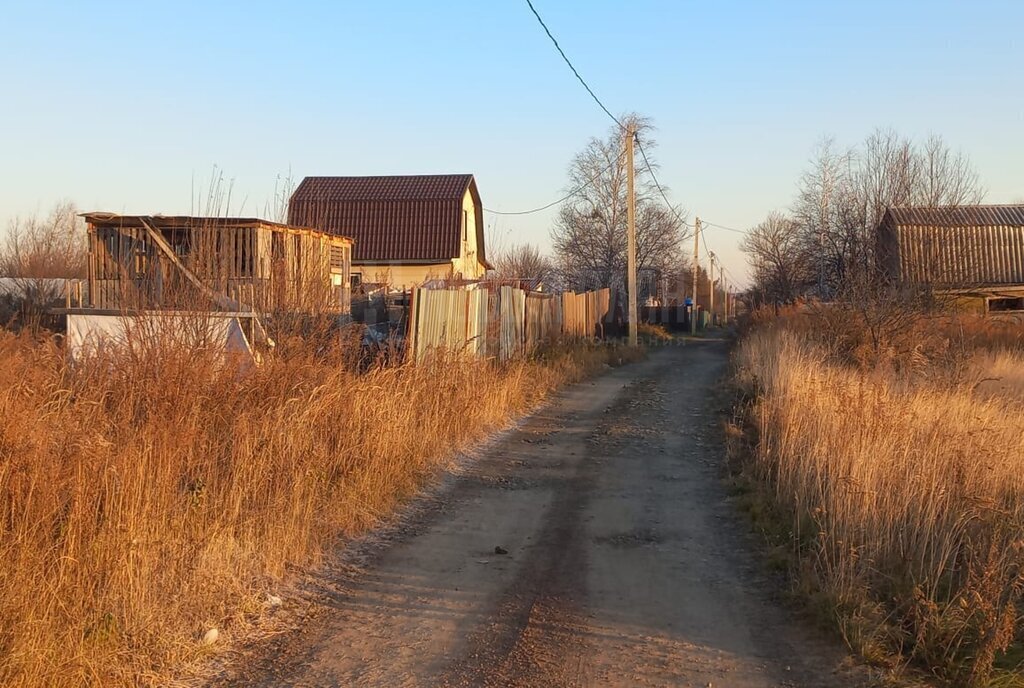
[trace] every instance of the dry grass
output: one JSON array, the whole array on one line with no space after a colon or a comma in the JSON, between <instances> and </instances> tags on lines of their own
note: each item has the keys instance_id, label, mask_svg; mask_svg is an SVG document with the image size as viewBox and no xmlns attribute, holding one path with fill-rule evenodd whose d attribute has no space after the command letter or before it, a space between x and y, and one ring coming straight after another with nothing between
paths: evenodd
<instances>
[{"instance_id":1,"label":"dry grass","mask_svg":"<svg viewBox=\"0 0 1024 688\"><path fill-rule=\"evenodd\" d=\"M1022 632L1020 610L1024 576L1024 355L1004 345L1020 340L1020 330L999 326L999 336L984 337L986 325L932 321L932 339L947 339L943 347L920 337L912 365L864 367L844 359L808 334L813 328L798 317L750 331L736 353L740 380L754 398L752 411L757 438L751 469L769 485L774 503L790 516L791 539L805 591L820 598L852 647L874 661L896 663L909 660L952 685L1021 685L1013 672ZM962 362L948 355L921 359L926 351L963 351ZM948 339L958 328L963 337ZM987 344L994 350L974 350Z\"/></svg>"},{"instance_id":2,"label":"dry grass","mask_svg":"<svg viewBox=\"0 0 1024 688\"><path fill-rule=\"evenodd\" d=\"M1003 397L1024 403L1024 356L1018 352L1003 350L995 351L979 351L971 360L971 376L978 381L973 385L978 394L996 397Z\"/></svg>"},{"instance_id":3,"label":"dry grass","mask_svg":"<svg viewBox=\"0 0 1024 688\"><path fill-rule=\"evenodd\" d=\"M640 322L637 327L638 338L646 342L653 344L662 344L675 340L672 334L663 324L653 324Z\"/></svg>"},{"instance_id":4,"label":"dry grass","mask_svg":"<svg viewBox=\"0 0 1024 688\"><path fill-rule=\"evenodd\" d=\"M551 390L625 354L601 347L547 353L543 361L519 361L500 368L481 361L438 361L432 365L380 366L358 374L343 364L345 352L292 345L245 374L219 363L215 352L169 348L118 361L95 359L72 369L52 340L37 341L0 332L0 543L0 683L6 686L119 685L155 684L211 651L199 642L207 628L227 629L244 616L260 612L266 593L290 567L314 564L339 536L361 533L388 516L458 450L465 448L541 401Z\"/></svg>"}]
</instances>

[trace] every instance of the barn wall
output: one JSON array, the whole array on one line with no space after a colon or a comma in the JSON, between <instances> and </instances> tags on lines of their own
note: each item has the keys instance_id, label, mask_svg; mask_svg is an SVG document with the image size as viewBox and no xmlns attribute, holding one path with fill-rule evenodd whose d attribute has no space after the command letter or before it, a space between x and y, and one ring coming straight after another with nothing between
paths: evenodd
<instances>
[{"instance_id":1,"label":"barn wall","mask_svg":"<svg viewBox=\"0 0 1024 688\"><path fill-rule=\"evenodd\" d=\"M1024 284L1024 226L952 227L905 226L895 228L895 238L899 251L898 278L905 282L928 284L939 286L1011 285ZM880 246L891 246L892 239L886 238L884 231L880 231Z\"/></svg>"}]
</instances>

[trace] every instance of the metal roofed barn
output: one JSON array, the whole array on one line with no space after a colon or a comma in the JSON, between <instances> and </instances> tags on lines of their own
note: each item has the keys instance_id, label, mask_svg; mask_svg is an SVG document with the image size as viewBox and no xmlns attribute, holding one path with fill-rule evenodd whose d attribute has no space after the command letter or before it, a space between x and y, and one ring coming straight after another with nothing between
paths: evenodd
<instances>
[{"instance_id":1,"label":"metal roofed barn","mask_svg":"<svg viewBox=\"0 0 1024 688\"><path fill-rule=\"evenodd\" d=\"M939 293L956 295L961 304L987 312L1024 311L1024 205L982 205L976 206L890 208L885 212L877 230L878 266L882 276L897 286L930 288Z\"/></svg>"}]
</instances>

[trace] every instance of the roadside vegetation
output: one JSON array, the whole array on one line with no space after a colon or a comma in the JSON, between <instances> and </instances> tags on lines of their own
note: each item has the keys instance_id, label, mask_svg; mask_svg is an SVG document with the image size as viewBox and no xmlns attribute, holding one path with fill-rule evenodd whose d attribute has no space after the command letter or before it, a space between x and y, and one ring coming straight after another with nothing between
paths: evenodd
<instances>
[{"instance_id":1,"label":"roadside vegetation","mask_svg":"<svg viewBox=\"0 0 1024 688\"><path fill-rule=\"evenodd\" d=\"M785 554L797 592L839 630L850 647L872 662L895 670L912 667L950 686L1024 685L1018 672L1022 660L1024 573L1024 328L1019 322L902 311L887 317L881 309L835 305L801 306L755 312L735 354L736 381L741 392L740 421L731 429L739 488L758 525Z\"/></svg>"},{"instance_id":2,"label":"roadside vegetation","mask_svg":"<svg viewBox=\"0 0 1024 688\"><path fill-rule=\"evenodd\" d=\"M439 359L430 365L380 364L358 372L345 342L314 347L305 341L286 342L260 366L241 372L214 351L149 343L115 359L99 357L69 366L57 341L0 333L0 557L0 685L132 685L161 683L171 672L211 651L201 640L214 627L223 639L238 622L264 608L278 581L291 567L314 565L340 538L358 535L387 518L455 455L543 400L555 388L630 355L616 347L585 346L547 351L543 357L501 365L461 358Z\"/></svg>"},{"instance_id":3,"label":"roadside vegetation","mask_svg":"<svg viewBox=\"0 0 1024 688\"><path fill-rule=\"evenodd\" d=\"M175 334L131 328L120 347L69 361L60 339L40 321L11 316L0 330L0 619L0 686L165 685L213 652L279 601L280 583L289 571L314 566L341 543L384 522L457 456L544 400L555 388L639 355L626 348L580 342L549 347L528 358L501 364L457 355L432 357L429 363L412 365L390 350L368 355L358 325L336 330L328 318L274 319L267 326L278 346L263 353L260 366L208 344L208 325L198 316ZM70 241L74 210L59 209L47 223L29 223L0 249L0 263L9 274L37 278L78 274L55 263L78 264L78 244Z\"/></svg>"}]
</instances>

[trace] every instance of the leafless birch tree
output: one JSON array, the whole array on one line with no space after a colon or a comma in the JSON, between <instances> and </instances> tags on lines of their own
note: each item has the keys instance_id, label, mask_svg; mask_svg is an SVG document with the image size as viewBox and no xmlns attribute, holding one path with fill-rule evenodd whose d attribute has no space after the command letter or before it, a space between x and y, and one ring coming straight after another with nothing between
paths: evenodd
<instances>
[{"instance_id":1,"label":"leafless birch tree","mask_svg":"<svg viewBox=\"0 0 1024 688\"><path fill-rule=\"evenodd\" d=\"M566 287L579 290L605 287L622 288L627 260L627 210L626 206L627 174L623 132L614 126L605 139L593 138L570 163L568 187L579 191L562 206L551 233L552 240L559 267ZM687 234L685 226L676 215L686 218L683 210L666 206L638 152L635 162L635 176L637 245L637 265L639 270L652 269L664 274L677 270L682 263L681 246ZM656 143L651 138L652 125L648 119L632 114L621 118L624 123L634 122L652 166L657 166L651 156Z\"/></svg>"},{"instance_id":2,"label":"leafless birch tree","mask_svg":"<svg viewBox=\"0 0 1024 688\"><path fill-rule=\"evenodd\" d=\"M949 205L977 204L985 195L969 159L961 153L952 151L940 137L933 135L920 144L893 131L880 129L872 133L859 147L845 151L838 150L832 140L825 140L818 148L809 168L799 180L797 198L793 207L793 217L800 225L805 249L813 258L817 275L815 292L823 298L832 298L851 283L868 284L874 267L875 230L887 207L912 205L933 207Z\"/></svg>"}]
</instances>

